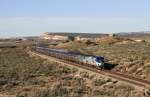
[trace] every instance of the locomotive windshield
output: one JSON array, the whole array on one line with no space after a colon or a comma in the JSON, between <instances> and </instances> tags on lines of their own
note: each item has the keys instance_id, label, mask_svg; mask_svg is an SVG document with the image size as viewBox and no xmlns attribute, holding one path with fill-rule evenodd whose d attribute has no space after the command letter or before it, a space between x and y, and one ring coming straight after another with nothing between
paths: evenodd
<instances>
[{"instance_id":1,"label":"locomotive windshield","mask_svg":"<svg viewBox=\"0 0 150 97\"><path fill-rule=\"evenodd\" d=\"M103 62L104 62L104 58L102 57L96 57L96 62L100 62L98 63Z\"/></svg>"}]
</instances>

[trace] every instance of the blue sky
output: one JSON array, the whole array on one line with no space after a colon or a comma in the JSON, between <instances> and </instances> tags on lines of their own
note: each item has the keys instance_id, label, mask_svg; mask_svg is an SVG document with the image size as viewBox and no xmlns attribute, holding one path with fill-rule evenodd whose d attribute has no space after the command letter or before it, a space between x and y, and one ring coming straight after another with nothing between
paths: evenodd
<instances>
[{"instance_id":1,"label":"blue sky","mask_svg":"<svg viewBox=\"0 0 150 97\"><path fill-rule=\"evenodd\" d=\"M92 32L101 33L121 32L132 31L146 31L150 30L150 8L149 3L150 5L150 0L0 0L0 37L22 36L33 35L39 35L43 32L47 31L51 32L52 31L59 32L57 31L74 32L85 32L94 33Z\"/></svg>"}]
</instances>

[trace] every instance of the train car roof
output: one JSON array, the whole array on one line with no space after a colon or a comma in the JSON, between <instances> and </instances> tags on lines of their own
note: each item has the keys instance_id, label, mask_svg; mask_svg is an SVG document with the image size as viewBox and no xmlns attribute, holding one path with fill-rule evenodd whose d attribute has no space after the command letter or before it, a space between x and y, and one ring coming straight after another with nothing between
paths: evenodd
<instances>
[{"instance_id":1,"label":"train car roof","mask_svg":"<svg viewBox=\"0 0 150 97\"><path fill-rule=\"evenodd\" d=\"M98 57L102 57L102 56L88 55L77 52L72 51L65 49L52 48L37 46L40 48L42 48L52 50L57 52L57 51L62 53L69 54L77 55L81 55L89 57L93 57L97 58Z\"/></svg>"}]
</instances>

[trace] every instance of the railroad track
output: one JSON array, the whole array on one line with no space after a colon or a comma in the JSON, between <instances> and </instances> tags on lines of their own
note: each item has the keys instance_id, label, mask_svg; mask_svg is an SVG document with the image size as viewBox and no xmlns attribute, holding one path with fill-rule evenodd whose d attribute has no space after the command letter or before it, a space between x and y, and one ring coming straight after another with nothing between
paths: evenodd
<instances>
[{"instance_id":1,"label":"railroad track","mask_svg":"<svg viewBox=\"0 0 150 97\"><path fill-rule=\"evenodd\" d=\"M138 86L142 87L140 86L145 87L149 85L150 85L150 81L142 79L141 79L127 75L123 74L119 72L112 71L106 70L100 70L96 68L94 68L80 64L75 63L68 61L60 59L59 60L65 63L72 64L70 65L78 66L78 67L86 69L94 72L99 73L103 75L105 75L119 80L127 82L131 84L133 84L137 86Z\"/></svg>"},{"instance_id":2,"label":"railroad track","mask_svg":"<svg viewBox=\"0 0 150 97\"><path fill-rule=\"evenodd\" d=\"M144 87L150 86L150 81L148 80L142 79L128 75L118 72L107 70L101 70L97 68L92 66L91 64L91 66L89 65L81 64L73 62L66 60L61 59L56 57L50 56L51 57L55 58L56 61L60 61L64 63L66 63L70 65L76 66L84 69L89 70L93 72L100 73L98 74L109 76L109 77L123 81L137 86ZM49 56L42 53L34 51L31 52L38 54L42 54L46 56Z\"/></svg>"}]
</instances>

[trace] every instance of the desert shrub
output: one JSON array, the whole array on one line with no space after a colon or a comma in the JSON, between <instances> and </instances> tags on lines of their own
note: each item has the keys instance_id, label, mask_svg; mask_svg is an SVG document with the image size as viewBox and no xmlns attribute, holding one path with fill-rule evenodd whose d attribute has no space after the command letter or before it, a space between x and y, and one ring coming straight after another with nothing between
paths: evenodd
<instances>
[{"instance_id":1,"label":"desert shrub","mask_svg":"<svg viewBox=\"0 0 150 97\"><path fill-rule=\"evenodd\" d=\"M93 93L95 96L101 96L99 97L104 96L109 96L113 94L108 90L106 89L101 89L99 90L94 90Z\"/></svg>"},{"instance_id":2,"label":"desert shrub","mask_svg":"<svg viewBox=\"0 0 150 97\"><path fill-rule=\"evenodd\" d=\"M109 78L105 81L108 82L112 82L112 80L113 79Z\"/></svg>"},{"instance_id":3,"label":"desert shrub","mask_svg":"<svg viewBox=\"0 0 150 97\"><path fill-rule=\"evenodd\" d=\"M62 73L71 73L71 69L65 66L63 66L62 71Z\"/></svg>"},{"instance_id":4,"label":"desert shrub","mask_svg":"<svg viewBox=\"0 0 150 97\"><path fill-rule=\"evenodd\" d=\"M26 80L28 81L24 84L29 85L44 85L45 83L45 81L35 78L31 78L33 79Z\"/></svg>"},{"instance_id":5,"label":"desert shrub","mask_svg":"<svg viewBox=\"0 0 150 97\"><path fill-rule=\"evenodd\" d=\"M8 83L7 80L1 79L0 82L0 86L4 85Z\"/></svg>"},{"instance_id":6,"label":"desert shrub","mask_svg":"<svg viewBox=\"0 0 150 97\"><path fill-rule=\"evenodd\" d=\"M76 73L78 70L77 68L72 68L72 73Z\"/></svg>"},{"instance_id":7,"label":"desert shrub","mask_svg":"<svg viewBox=\"0 0 150 97\"><path fill-rule=\"evenodd\" d=\"M58 70L56 71L62 74L66 74L71 73L71 69L65 66L59 66Z\"/></svg>"},{"instance_id":8,"label":"desert shrub","mask_svg":"<svg viewBox=\"0 0 150 97\"><path fill-rule=\"evenodd\" d=\"M62 81L61 85L64 86L69 86L67 87L72 86L72 82L70 81L65 80L63 81Z\"/></svg>"},{"instance_id":9,"label":"desert shrub","mask_svg":"<svg viewBox=\"0 0 150 97\"><path fill-rule=\"evenodd\" d=\"M50 97L50 89L47 88L33 88L30 92L25 94L25 95L20 95L20 96L24 96L24 97ZM25 96L26 95L26 96Z\"/></svg>"},{"instance_id":10,"label":"desert shrub","mask_svg":"<svg viewBox=\"0 0 150 97\"><path fill-rule=\"evenodd\" d=\"M108 82L103 79L96 79L94 82L95 87L96 86L100 86Z\"/></svg>"},{"instance_id":11,"label":"desert shrub","mask_svg":"<svg viewBox=\"0 0 150 97\"><path fill-rule=\"evenodd\" d=\"M85 78L89 78L89 73L87 72L80 72L81 77Z\"/></svg>"},{"instance_id":12,"label":"desert shrub","mask_svg":"<svg viewBox=\"0 0 150 97\"><path fill-rule=\"evenodd\" d=\"M97 75L93 74L91 75L89 75L89 79L91 79L91 80Z\"/></svg>"},{"instance_id":13,"label":"desert shrub","mask_svg":"<svg viewBox=\"0 0 150 97\"><path fill-rule=\"evenodd\" d=\"M74 86L82 86L85 82L86 81L82 78L76 77L73 78L74 84L73 82Z\"/></svg>"},{"instance_id":14,"label":"desert shrub","mask_svg":"<svg viewBox=\"0 0 150 97\"><path fill-rule=\"evenodd\" d=\"M55 95L56 96L64 96L69 94L68 90L66 89L68 88L61 87L59 88L55 90L54 89Z\"/></svg>"},{"instance_id":15,"label":"desert shrub","mask_svg":"<svg viewBox=\"0 0 150 97\"><path fill-rule=\"evenodd\" d=\"M119 84L121 85L117 85L116 84L115 89L117 89L125 91L130 91L134 90L134 87L131 86L126 84Z\"/></svg>"}]
</instances>

